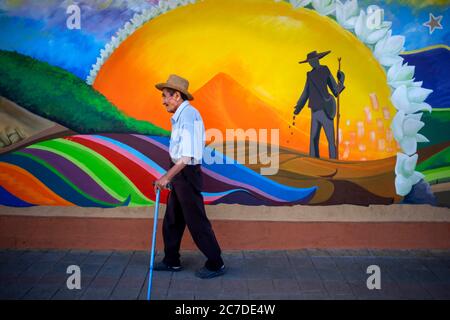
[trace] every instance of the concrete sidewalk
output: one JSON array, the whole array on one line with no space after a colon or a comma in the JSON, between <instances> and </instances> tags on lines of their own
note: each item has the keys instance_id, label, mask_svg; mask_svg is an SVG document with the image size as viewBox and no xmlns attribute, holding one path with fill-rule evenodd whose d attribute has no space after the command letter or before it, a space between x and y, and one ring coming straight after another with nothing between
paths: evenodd
<instances>
[{"instance_id":1,"label":"concrete sidewalk","mask_svg":"<svg viewBox=\"0 0 450 320\"><path fill-rule=\"evenodd\" d=\"M184 251L182 255L183 271L176 273L154 272L153 299L249 299L253 300L264 299L429 299L450 299L450 251L426 250L332 250L306 249L308 250L270 251L232 251L224 252L224 260L229 270L225 276L207 280L196 279L193 271L202 266L204 259L200 252ZM0 299L118 299L133 300L146 298L149 257L149 252L135 251L26 250L0 250ZM69 265L78 265L81 269L81 290L68 290L65 282L69 276L66 272ZM370 265L378 265L381 270L381 290L368 290L366 283L367 279L370 275L365 272ZM156 261L161 260L161 255L157 254Z\"/></svg>"}]
</instances>

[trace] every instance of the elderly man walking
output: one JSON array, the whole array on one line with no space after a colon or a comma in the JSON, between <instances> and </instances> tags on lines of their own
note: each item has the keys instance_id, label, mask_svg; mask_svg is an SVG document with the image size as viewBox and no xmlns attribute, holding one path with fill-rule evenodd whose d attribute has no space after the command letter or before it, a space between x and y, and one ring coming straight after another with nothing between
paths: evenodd
<instances>
[{"instance_id":1,"label":"elderly man walking","mask_svg":"<svg viewBox=\"0 0 450 320\"><path fill-rule=\"evenodd\" d=\"M163 226L164 251L165 255L163 260L155 265L154 270L161 271L178 271L182 269L179 250L186 224L195 243L202 253L206 256L207 260L203 268L196 271L196 276L200 278L211 278L223 275L226 270L224 263L221 257L221 250L205 210L203 198L201 192L203 183L201 166L203 151L205 144L205 129L200 113L188 102L194 98L188 91L189 83L186 79L176 75L170 75L166 82L157 84L156 88L162 92L162 102L168 112L173 114L171 118L172 127L169 150L171 163L169 171L155 182L155 188L164 189L171 184L171 192L169 193Z\"/></svg>"}]
</instances>

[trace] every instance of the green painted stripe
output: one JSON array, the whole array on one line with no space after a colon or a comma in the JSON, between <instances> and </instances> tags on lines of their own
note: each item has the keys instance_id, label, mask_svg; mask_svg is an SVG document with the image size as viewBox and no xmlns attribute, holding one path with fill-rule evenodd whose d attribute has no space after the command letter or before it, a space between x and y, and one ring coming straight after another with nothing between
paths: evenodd
<instances>
[{"instance_id":1,"label":"green painted stripe","mask_svg":"<svg viewBox=\"0 0 450 320\"><path fill-rule=\"evenodd\" d=\"M65 158L69 161L76 165L87 174L108 193L120 201L123 201L127 198L117 193L106 184L105 184L103 180L99 177L90 169L91 165L88 167L82 162L78 161L78 159L74 158L61 149L55 149L55 147L51 147L45 146L40 143L26 147L31 148L43 150L55 153Z\"/></svg>"},{"instance_id":2,"label":"green painted stripe","mask_svg":"<svg viewBox=\"0 0 450 320\"><path fill-rule=\"evenodd\" d=\"M44 160L41 159L33 155L21 152L16 152L16 154L30 158L35 161L39 163L47 168L59 177L65 182L73 189L79 193L93 202L103 206L114 207L118 206L117 205L117 204L105 202L101 200L97 199L86 193L80 189L74 184L64 175L57 170L50 164Z\"/></svg>"},{"instance_id":3,"label":"green painted stripe","mask_svg":"<svg viewBox=\"0 0 450 320\"><path fill-rule=\"evenodd\" d=\"M450 178L450 166L446 167L444 167L436 169L428 170L421 172L425 175L425 179L428 183L429 182L437 180Z\"/></svg>"},{"instance_id":4,"label":"green painted stripe","mask_svg":"<svg viewBox=\"0 0 450 320\"><path fill-rule=\"evenodd\" d=\"M449 112L450 110L450 108L434 108L433 107L432 112Z\"/></svg>"},{"instance_id":5,"label":"green painted stripe","mask_svg":"<svg viewBox=\"0 0 450 320\"><path fill-rule=\"evenodd\" d=\"M131 194L131 200L130 204L148 204L152 201L146 197L140 191L129 179L108 160L96 152L78 143L68 140L59 138L40 142L28 147L44 149L59 154L75 164L88 174L101 186L114 197L123 202Z\"/></svg>"}]
</instances>

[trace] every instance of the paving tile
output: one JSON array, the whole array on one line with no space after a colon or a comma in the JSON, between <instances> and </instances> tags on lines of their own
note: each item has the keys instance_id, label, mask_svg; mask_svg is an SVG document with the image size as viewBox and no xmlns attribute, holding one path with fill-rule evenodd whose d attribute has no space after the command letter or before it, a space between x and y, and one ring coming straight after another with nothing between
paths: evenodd
<instances>
[{"instance_id":1,"label":"paving tile","mask_svg":"<svg viewBox=\"0 0 450 320\"><path fill-rule=\"evenodd\" d=\"M302 293L302 299L305 300L330 300L332 299L325 290L321 292L306 292Z\"/></svg>"},{"instance_id":2,"label":"paving tile","mask_svg":"<svg viewBox=\"0 0 450 320\"><path fill-rule=\"evenodd\" d=\"M409 299L431 299L433 298L431 294L420 284L400 283L398 285L400 293L402 298Z\"/></svg>"},{"instance_id":3,"label":"paving tile","mask_svg":"<svg viewBox=\"0 0 450 320\"><path fill-rule=\"evenodd\" d=\"M444 266L448 268L450 268L450 257L441 257L443 258L439 258L439 259L442 264L442 266Z\"/></svg>"},{"instance_id":4,"label":"paving tile","mask_svg":"<svg viewBox=\"0 0 450 320\"><path fill-rule=\"evenodd\" d=\"M367 287L366 282L356 282L354 283L349 283L350 288L354 295L355 299L362 300L374 300L384 299L384 298L389 296L388 291L386 288L386 286L382 284L381 289L375 289L369 290Z\"/></svg>"},{"instance_id":5,"label":"paving tile","mask_svg":"<svg viewBox=\"0 0 450 320\"><path fill-rule=\"evenodd\" d=\"M286 251L282 250L275 251L267 250L247 250L249 251L244 251L243 254L245 259L264 258L286 258Z\"/></svg>"},{"instance_id":6,"label":"paving tile","mask_svg":"<svg viewBox=\"0 0 450 320\"><path fill-rule=\"evenodd\" d=\"M122 252L117 251L113 251L111 255L109 256L107 262L105 263L114 265L117 264L128 264L134 252L132 251L120 251Z\"/></svg>"},{"instance_id":7,"label":"paving tile","mask_svg":"<svg viewBox=\"0 0 450 320\"><path fill-rule=\"evenodd\" d=\"M311 249L307 249L308 255L312 257L315 256L323 256L327 257L329 256L329 252L326 249L312 248Z\"/></svg>"},{"instance_id":8,"label":"paving tile","mask_svg":"<svg viewBox=\"0 0 450 320\"><path fill-rule=\"evenodd\" d=\"M0 251L0 264L4 264L10 261L16 260L17 259L26 252L28 251L26 250L14 250L4 249Z\"/></svg>"},{"instance_id":9,"label":"paving tile","mask_svg":"<svg viewBox=\"0 0 450 320\"><path fill-rule=\"evenodd\" d=\"M430 270L443 282L450 283L450 269L444 266L440 267L435 267Z\"/></svg>"},{"instance_id":10,"label":"paving tile","mask_svg":"<svg viewBox=\"0 0 450 320\"><path fill-rule=\"evenodd\" d=\"M114 289L113 294L118 294L116 293L122 290L133 290L137 291L137 295L139 295L139 293L145 281L145 275L141 277L122 277L118 283L116 285Z\"/></svg>"},{"instance_id":11,"label":"paving tile","mask_svg":"<svg viewBox=\"0 0 450 320\"><path fill-rule=\"evenodd\" d=\"M166 298L169 300L193 300L195 299L194 292L170 292L170 290Z\"/></svg>"},{"instance_id":12,"label":"paving tile","mask_svg":"<svg viewBox=\"0 0 450 320\"><path fill-rule=\"evenodd\" d=\"M33 263L29 268L20 274L19 279L29 277L37 278L35 279L37 280L49 272L49 270L52 270L56 264L55 262L51 261L40 261Z\"/></svg>"},{"instance_id":13,"label":"paving tile","mask_svg":"<svg viewBox=\"0 0 450 320\"><path fill-rule=\"evenodd\" d=\"M196 287L195 289L196 293L202 293L214 295L222 292L223 290L223 286L222 281L223 283L223 279L222 277L218 277L216 278L208 279L204 279L196 282Z\"/></svg>"},{"instance_id":14,"label":"paving tile","mask_svg":"<svg viewBox=\"0 0 450 320\"><path fill-rule=\"evenodd\" d=\"M0 300L17 300L21 298L28 292L29 292L30 288L28 285L27 287L16 285L3 285L1 286L0 287Z\"/></svg>"},{"instance_id":15,"label":"paving tile","mask_svg":"<svg viewBox=\"0 0 450 320\"><path fill-rule=\"evenodd\" d=\"M219 294L217 300L250 300L249 296L247 293L241 292L242 293L229 294L223 293L225 294Z\"/></svg>"},{"instance_id":16,"label":"paving tile","mask_svg":"<svg viewBox=\"0 0 450 320\"><path fill-rule=\"evenodd\" d=\"M331 297L331 299L336 300L342 301L345 300L356 300L355 296L351 294L349 295L335 295Z\"/></svg>"},{"instance_id":17,"label":"paving tile","mask_svg":"<svg viewBox=\"0 0 450 320\"><path fill-rule=\"evenodd\" d=\"M67 265L81 265L84 260L89 256L90 252L91 251L72 250L68 252L58 261Z\"/></svg>"},{"instance_id":18,"label":"paving tile","mask_svg":"<svg viewBox=\"0 0 450 320\"><path fill-rule=\"evenodd\" d=\"M337 266L333 258L332 257L314 256L310 258L312 259L311 260L315 268L336 268Z\"/></svg>"},{"instance_id":19,"label":"paving tile","mask_svg":"<svg viewBox=\"0 0 450 320\"><path fill-rule=\"evenodd\" d=\"M348 283L344 281L323 281L324 285L328 292L330 296L343 295L353 295L352 289Z\"/></svg>"},{"instance_id":20,"label":"paving tile","mask_svg":"<svg viewBox=\"0 0 450 320\"><path fill-rule=\"evenodd\" d=\"M171 293L173 294L177 292L188 292L195 293L198 281L200 281L201 280L187 279L173 279L170 283L169 290L169 294Z\"/></svg>"},{"instance_id":21,"label":"paving tile","mask_svg":"<svg viewBox=\"0 0 450 320\"><path fill-rule=\"evenodd\" d=\"M248 275L249 273L243 270L245 270L245 269L242 264L227 264L227 269L226 273L222 276L220 276L224 279L229 279L242 280L246 278L246 274Z\"/></svg>"},{"instance_id":22,"label":"paving tile","mask_svg":"<svg viewBox=\"0 0 450 320\"><path fill-rule=\"evenodd\" d=\"M166 279L164 280L171 279L196 279L192 276L192 272L190 272L185 269L184 270L177 272L157 271L153 271L153 282L157 279ZM146 270L146 275L148 278L149 272L149 270Z\"/></svg>"},{"instance_id":23,"label":"paving tile","mask_svg":"<svg viewBox=\"0 0 450 320\"><path fill-rule=\"evenodd\" d=\"M29 260L28 261L20 260L13 260L15 261L10 261L0 266L0 277L3 278L15 278L19 276L22 273L31 267L34 262Z\"/></svg>"},{"instance_id":24,"label":"paving tile","mask_svg":"<svg viewBox=\"0 0 450 320\"><path fill-rule=\"evenodd\" d=\"M340 269L334 268L329 268L325 269L323 268L319 268L317 269L316 269L320 277L323 281L339 281L339 280L343 281L344 279L344 277L339 270Z\"/></svg>"},{"instance_id":25,"label":"paving tile","mask_svg":"<svg viewBox=\"0 0 450 320\"><path fill-rule=\"evenodd\" d=\"M182 261L185 268L182 272L153 272L152 299L156 300L167 299L218 299L240 300L279 299L293 300L326 299L344 300L352 299L450 299L450 258L449 251L413 250L361 250L349 249L339 250L307 249L308 250L254 251L231 251L222 253L228 269L227 274L218 278L203 280L196 278L194 274L195 270L203 265L205 258L199 251L190 251L182 252ZM147 296L149 253L145 251L44 250L0 250L0 299L102 299L145 300ZM66 288L67 268L71 263L81 267L81 290L70 290ZM367 290L366 280L370 276L366 272L368 265L378 265L381 270L381 290ZM162 259L163 252L158 252L157 259Z\"/></svg>"},{"instance_id":26,"label":"paving tile","mask_svg":"<svg viewBox=\"0 0 450 320\"><path fill-rule=\"evenodd\" d=\"M319 274L316 269L312 268L296 268L294 274L297 279L321 281L321 278Z\"/></svg>"},{"instance_id":27,"label":"paving tile","mask_svg":"<svg viewBox=\"0 0 450 320\"><path fill-rule=\"evenodd\" d=\"M314 265L310 257L308 256L289 256L289 258L288 259L292 267L297 268L297 267L302 268L302 267L305 268L305 267L309 268L313 268L314 266Z\"/></svg>"},{"instance_id":28,"label":"paving tile","mask_svg":"<svg viewBox=\"0 0 450 320\"><path fill-rule=\"evenodd\" d=\"M349 283L363 283L365 284L369 275L366 274L362 272L354 272L346 271L342 273L345 280L346 281Z\"/></svg>"},{"instance_id":29,"label":"paving tile","mask_svg":"<svg viewBox=\"0 0 450 320\"><path fill-rule=\"evenodd\" d=\"M295 294L300 293L300 287L296 279L273 279L273 284L275 291L276 292L286 294Z\"/></svg>"},{"instance_id":30,"label":"paving tile","mask_svg":"<svg viewBox=\"0 0 450 320\"><path fill-rule=\"evenodd\" d=\"M36 286L30 289L21 299L26 300L50 300L55 293L57 292L58 288L58 286L48 285L39 285L41 286Z\"/></svg>"},{"instance_id":31,"label":"paving tile","mask_svg":"<svg viewBox=\"0 0 450 320\"><path fill-rule=\"evenodd\" d=\"M90 253L83 262L85 264L104 264L112 254L112 251L94 251Z\"/></svg>"},{"instance_id":32,"label":"paving tile","mask_svg":"<svg viewBox=\"0 0 450 320\"><path fill-rule=\"evenodd\" d=\"M327 292L325 287L322 281L318 280L306 280L300 279L299 278L298 283L300 287L300 291L303 293L314 292L325 293Z\"/></svg>"},{"instance_id":33,"label":"paving tile","mask_svg":"<svg viewBox=\"0 0 450 320\"><path fill-rule=\"evenodd\" d=\"M403 269L391 269L393 268L389 269L387 275L382 269L381 274L381 278L383 282L383 276L388 276L393 279L398 283L404 283L408 284L409 283L416 282L410 271Z\"/></svg>"},{"instance_id":34,"label":"paving tile","mask_svg":"<svg viewBox=\"0 0 450 320\"><path fill-rule=\"evenodd\" d=\"M270 278L289 279L295 278L295 269L291 267L276 266L272 266L267 268L267 273Z\"/></svg>"},{"instance_id":35,"label":"paving tile","mask_svg":"<svg viewBox=\"0 0 450 320\"><path fill-rule=\"evenodd\" d=\"M69 250L60 251L54 250L48 250L40 257L39 261L44 262L57 262L61 260L69 251Z\"/></svg>"},{"instance_id":36,"label":"paving tile","mask_svg":"<svg viewBox=\"0 0 450 320\"><path fill-rule=\"evenodd\" d=\"M23 253L23 254L19 256L17 260L20 261L25 262L25 261L33 263L40 260L46 254L47 250L30 250Z\"/></svg>"},{"instance_id":37,"label":"paving tile","mask_svg":"<svg viewBox=\"0 0 450 320\"><path fill-rule=\"evenodd\" d=\"M165 300L167 297L168 289L170 285L171 278L166 278L162 279L160 278L156 278L158 279L153 279L152 283L151 294L151 300ZM148 276L147 276L143 285L140 292L138 299L141 300L147 300L148 288Z\"/></svg>"},{"instance_id":38,"label":"paving tile","mask_svg":"<svg viewBox=\"0 0 450 320\"><path fill-rule=\"evenodd\" d=\"M421 283L422 287L435 299L442 300L449 300L450 298L450 284L448 283Z\"/></svg>"},{"instance_id":39,"label":"paving tile","mask_svg":"<svg viewBox=\"0 0 450 320\"><path fill-rule=\"evenodd\" d=\"M415 282L426 283L432 283L430 284L445 282L435 274L435 273L428 269L424 269L426 270L412 270L408 271L409 275L411 276L411 280Z\"/></svg>"},{"instance_id":40,"label":"paving tile","mask_svg":"<svg viewBox=\"0 0 450 320\"><path fill-rule=\"evenodd\" d=\"M99 272L99 274L103 276L116 277L120 277L124 271L126 267L126 264L114 263L108 263L104 265L103 265Z\"/></svg>"},{"instance_id":41,"label":"paving tile","mask_svg":"<svg viewBox=\"0 0 450 320\"><path fill-rule=\"evenodd\" d=\"M286 296L285 295L285 300L304 300L304 294L300 292L298 293L296 293L290 294Z\"/></svg>"},{"instance_id":42,"label":"paving tile","mask_svg":"<svg viewBox=\"0 0 450 320\"><path fill-rule=\"evenodd\" d=\"M65 286L61 287L52 297L51 299L54 300L79 300L83 295L85 291L86 287L81 282L81 288L79 289L74 289L70 290Z\"/></svg>"},{"instance_id":43,"label":"paving tile","mask_svg":"<svg viewBox=\"0 0 450 320\"><path fill-rule=\"evenodd\" d=\"M171 282L171 278L169 277L167 278L153 277L152 284L153 287L164 287L169 288L170 282ZM148 276L147 276L144 284L142 285L146 287L147 287L148 283Z\"/></svg>"},{"instance_id":44,"label":"paving tile","mask_svg":"<svg viewBox=\"0 0 450 320\"><path fill-rule=\"evenodd\" d=\"M223 278L222 281L222 293L225 294L238 294L243 293L248 296L248 288L247 281L244 279L239 279L241 280L235 279L229 279Z\"/></svg>"},{"instance_id":45,"label":"paving tile","mask_svg":"<svg viewBox=\"0 0 450 320\"><path fill-rule=\"evenodd\" d=\"M111 300L136 300L139 298L140 292L141 287L123 287L113 291L109 298Z\"/></svg>"},{"instance_id":46,"label":"paving tile","mask_svg":"<svg viewBox=\"0 0 450 320\"><path fill-rule=\"evenodd\" d=\"M247 279L247 284L249 295L254 294L264 294L273 293L275 288L274 289L273 280L271 279Z\"/></svg>"},{"instance_id":47,"label":"paving tile","mask_svg":"<svg viewBox=\"0 0 450 320\"><path fill-rule=\"evenodd\" d=\"M214 293L212 294L210 293L199 292L194 294L194 299L197 300L218 300L219 293Z\"/></svg>"},{"instance_id":48,"label":"paving tile","mask_svg":"<svg viewBox=\"0 0 450 320\"><path fill-rule=\"evenodd\" d=\"M249 297L252 300L287 300L288 297L290 297L292 296L288 294L270 293L262 293L251 294L250 292Z\"/></svg>"},{"instance_id":49,"label":"paving tile","mask_svg":"<svg viewBox=\"0 0 450 320\"><path fill-rule=\"evenodd\" d=\"M237 273L234 274L238 277L236 278L255 279L271 279L272 275L268 267L264 265L253 263L251 262L253 261L244 260L244 263L238 268L240 269L236 269ZM233 272L232 271L230 267L228 273L229 273ZM229 275L228 278L230 277Z\"/></svg>"},{"instance_id":50,"label":"paving tile","mask_svg":"<svg viewBox=\"0 0 450 320\"><path fill-rule=\"evenodd\" d=\"M170 276L168 275L172 273L174 274L171 276L174 280L178 280L187 279L196 280L197 278L195 275L195 270L197 269L192 268L184 267L182 271L175 272L159 271L154 271L153 274L155 276L161 276L166 277Z\"/></svg>"},{"instance_id":51,"label":"paving tile","mask_svg":"<svg viewBox=\"0 0 450 320\"><path fill-rule=\"evenodd\" d=\"M150 262L150 254L149 252L141 251L134 251L129 261L129 264L132 265L144 265L148 267ZM155 261L159 261L159 256L155 256ZM161 258L162 260L162 255Z\"/></svg>"},{"instance_id":52,"label":"paving tile","mask_svg":"<svg viewBox=\"0 0 450 320\"><path fill-rule=\"evenodd\" d=\"M164 288L152 288L150 299L151 300L166 300L168 296L167 294L168 294L167 288L163 289ZM147 300L147 287L146 290L139 295L139 300Z\"/></svg>"},{"instance_id":53,"label":"paving tile","mask_svg":"<svg viewBox=\"0 0 450 320\"><path fill-rule=\"evenodd\" d=\"M85 293L81 296L80 300L106 300L110 297L111 291L109 288L88 288Z\"/></svg>"},{"instance_id":54,"label":"paving tile","mask_svg":"<svg viewBox=\"0 0 450 320\"><path fill-rule=\"evenodd\" d=\"M243 251L239 250L228 250L230 251L226 251L222 252L222 259L223 259L226 264L227 262L227 260L234 259L242 259L244 258L244 254Z\"/></svg>"},{"instance_id":55,"label":"paving tile","mask_svg":"<svg viewBox=\"0 0 450 320\"><path fill-rule=\"evenodd\" d=\"M355 270L362 271L361 267L354 261L353 257L349 257L348 256L344 257L333 257L333 259L338 269L342 271L347 270Z\"/></svg>"}]
</instances>

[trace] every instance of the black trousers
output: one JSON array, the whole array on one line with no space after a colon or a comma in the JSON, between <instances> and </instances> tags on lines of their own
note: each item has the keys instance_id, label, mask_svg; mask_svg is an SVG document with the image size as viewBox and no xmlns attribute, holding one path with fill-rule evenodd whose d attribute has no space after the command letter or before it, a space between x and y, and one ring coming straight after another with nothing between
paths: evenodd
<instances>
[{"instance_id":1,"label":"black trousers","mask_svg":"<svg viewBox=\"0 0 450 320\"><path fill-rule=\"evenodd\" d=\"M172 189L168 195L167 204L165 215L163 222L163 235L165 256L163 260L166 264L176 266L180 265L180 256L179 251L182 238L186 225L190 232L195 243L200 250L207 258L205 267L213 271L217 270L224 264L221 255L221 250L217 241L210 222L206 215L203 199L201 192L203 184L202 176L201 165L187 165L171 180ZM171 168L174 164L171 161Z\"/></svg>"}]
</instances>

